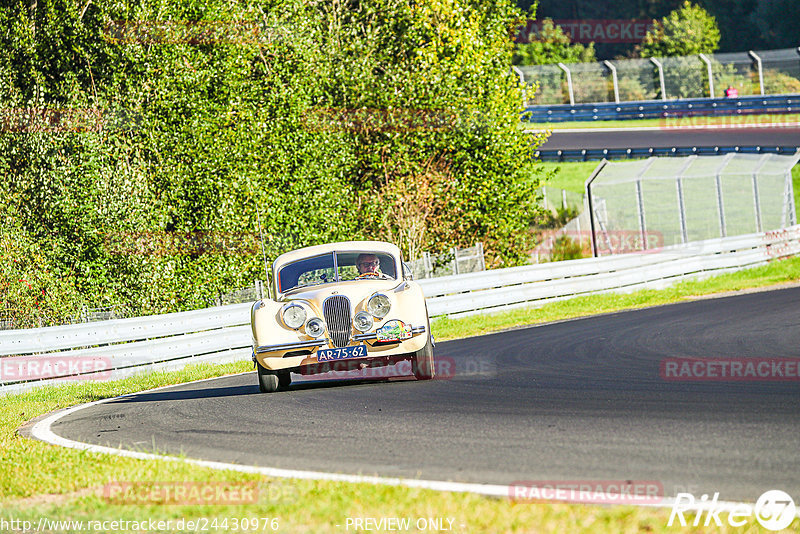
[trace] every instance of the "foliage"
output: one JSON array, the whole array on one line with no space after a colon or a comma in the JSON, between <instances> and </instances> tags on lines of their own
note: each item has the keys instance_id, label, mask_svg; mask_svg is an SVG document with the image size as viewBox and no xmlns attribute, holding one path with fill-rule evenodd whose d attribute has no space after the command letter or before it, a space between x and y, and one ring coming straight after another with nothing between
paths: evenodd
<instances>
[{"instance_id":1,"label":"foliage","mask_svg":"<svg viewBox=\"0 0 800 534\"><path fill-rule=\"evenodd\" d=\"M580 241L572 239L572 238L566 235L557 237L554 243L551 255L551 261L561 261L575 259L579 259L584 257L583 246Z\"/></svg>"},{"instance_id":2,"label":"foliage","mask_svg":"<svg viewBox=\"0 0 800 534\"><path fill-rule=\"evenodd\" d=\"M790 75L775 69L763 69L765 92L767 94L796 94L800 93L800 80Z\"/></svg>"},{"instance_id":3,"label":"foliage","mask_svg":"<svg viewBox=\"0 0 800 534\"><path fill-rule=\"evenodd\" d=\"M674 10L660 21L656 21L653 28L647 32L639 48L642 57L660 57L685 56L703 53L712 53L718 49L720 34L715 18L702 8L686 0L679 9Z\"/></svg>"},{"instance_id":4,"label":"foliage","mask_svg":"<svg viewBox=\"0 0 800 534\"><path fill-rule=\"evenodd\" d=\"M570 36L564 33L560 27L555 25L552 19L547 18L542 21L539 33L528 35L528 43L520 43L516 47L512 61L514 65L538 65L564 63L573 63L592 62L596 61L594 46L591 42L588 46L577 43L572 43Z\"/></svg>"},{"instance_id":5,"label":"foliage","mask_svg":"<svg viewBox=\"0 0 800 534\"><path fill-rule=\"evenodd\" d=\"M526 180L535 146L517 127L522 88L507 68L513 48L507 30L519 16L518 10L504 0L427 0L410 5L383 0L367 5L354 1L327 4L289 0L267 3L243 2L232 12L228 1L170 0L136 4L20 0L0 9L0 43L7 52L0 59L0 97L4 103L0 140L0 210L24 248L9 249L8 254L38 254L24 270L53 274L41 282L64 309L45 313L55 321L69 307L123 305L135 313L156 313L202 307L214 296L264 277L257 235L263 230L267 258L300 246L356 238L396 239L406 252L441 249L483 241L492 265L513 265L525 260L527 226L539 214L534 204L536 181ZM172 21L166 29L143 31L140 21ZM431 209L410 213L408 198L425 199ZM420 219L424 231L408 234L413 217ZM20 273L8 271L2 283L9 283ZM207 29L213 26L223 31L210 38ZM109 31L120 20L122 34ZM241 29L256 28L256 38Z\"/></svg>"}]
</instances>

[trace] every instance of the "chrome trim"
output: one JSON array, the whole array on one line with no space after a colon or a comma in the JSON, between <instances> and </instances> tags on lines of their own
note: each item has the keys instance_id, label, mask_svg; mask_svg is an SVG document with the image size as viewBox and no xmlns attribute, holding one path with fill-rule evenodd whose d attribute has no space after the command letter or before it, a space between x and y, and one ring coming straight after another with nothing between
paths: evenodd
<instances>
[{"instance_id":1,"label":"chrome trim","mask_svg":"<svg viewBox=\"0 0 800 534\"><path fill-rule=\"evenodd\" d=\"M378 319L381 320L385 319L392 310L392 300L384 293L380 291L376 291L371 294L366 300L366 311ZM384 316L378 316L369 311L369 304L372 299L379 295L385 297L389 302L389 308Z\"/></svg>"},{"instance_id":2,"label":"chrome trim","mask_svg":"<svg viewBox=\"0 0 800 534\"><path fill-rule=\"evenodd\" d=\"M298 331L302 327L303 327L309 318L309 306L304 306L300 303L306 301L294 300L286 303L281 307L280 314L281 321L285 327L291 330ZM306 317L301 325L295 328L290 326L286 323L285 316L285 311L294 306L300 307L305 313Z\"/></svg>"},{"instance_id":3,"label":"chrome trim","mask_svg":"<svg viewBox=\"0 0 800 534\"><path fill-rule=\"evenodd\" d=\"M322 306L323 318L326 324L328 334L333 346L339 348L348 346L352 336L353 323L352 304L350 300L346 295L330 295L323 301Z\"/></svg>"},{"instance_id":4,"label":"chrome trim","mask_svg":"<svg viewBox=\"0 0 800 534\"><path fill-rule=\"evenodd\" d=\"M327 344L327 340L321 339L323 340L314 340L295 342L273 345L258 346L255 350L256 353L272 352L282 350L298 349L320 347Z\"/></svg>"},{"instance_id":5,"label":"chrome trim","mask_svg":"<svg viewBox=\"0 0 800 534\"><path fill-rule=\"evenodd\" d=\"M359 334L352 337L356 341L361 341L375 339L377 338L377 334L373 332L374 333L372 333Z\"/></svg>"},{"instance_id":6,"label":"chrome trim","mask_svg":"<svg viewBox=\"0 0 800 534\"><path fill-rule=\"evenodd\" d=\"M307 320L304 326L304 329L307 335L316 339L318 339L324 336L327 330L327 326L323 318L317 316L313 316ZM315 319L320 321L322 324L322 330L319 336L315 336L308 331L308 324Z\"/></svg>"},{"instance_id":7,"label":"chrome trim","mask_svg":"<svg viewBox=\"0 0 800 534\"><path fill-rule=\"evenodd\" d=\"M375 332L369 333L361 334L353 336L354 341L361 341L377 339L377 335ZM412 336L421 334L426 332L426 326L419 326L417 327L412 327Z\"/></svg>"}]
</instances>

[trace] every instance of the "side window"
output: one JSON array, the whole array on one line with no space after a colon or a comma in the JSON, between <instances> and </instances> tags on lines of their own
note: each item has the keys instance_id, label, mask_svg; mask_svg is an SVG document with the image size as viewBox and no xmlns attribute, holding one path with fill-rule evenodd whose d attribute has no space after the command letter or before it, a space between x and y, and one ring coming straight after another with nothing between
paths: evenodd
<instances>
[{"instance_id":1,"label":"side window","mask_svg":"<svg viewBox=\"0 0 800 534\"><path fill-rule=\"evenodd\" d=\"M403 276L404 280L412 280L414 279L413 272L409 264L405 262L402 262Z\"/></svg>"}]
</instances>

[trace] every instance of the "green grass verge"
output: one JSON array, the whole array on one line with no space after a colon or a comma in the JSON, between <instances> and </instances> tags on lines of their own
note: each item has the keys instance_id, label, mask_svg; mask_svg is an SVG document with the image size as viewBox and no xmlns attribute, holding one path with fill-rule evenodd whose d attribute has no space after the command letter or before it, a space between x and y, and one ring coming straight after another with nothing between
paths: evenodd
<instances>
[{"instance_id":1,"label":"green grass verge","mask_svg":"<svg viewBox=\"0 0 800 534\"><path fill-rule=\"evenodd\" d=\"M203 468L179 462L139 460L62 448L21 437L15 430L27 420L63 407L160 386L245 371L251 367L247 362L221 366L194 366L179 372L150 374L109 383L82 383L5 397L0 418L0 448L3 460L0 466L0 519L19 522L30 521L35 528L44 517L49 521L83 521L86 528L90 522L107 522L94 531L133 532L133 522L145 521L145 526L138 531L153 532L147 522L170 521L174 532L180 522L195 521L220 527L205 530L212 532L248 531L234 528L234 521L248 520L248 526L259 520L259 531L273 532L271 525L264 529L264 518L277 519L278 532L343 532L348 517L371 517L452 518L455 532L598 532L665 532L668 518L668 511L627 507L610 507L561 504L523 504L473 495L375 485L272 478ZM110 501L105 495L106 484L144 483L142 491L152 485L175 483L196 483L203 488L222 482L236 488L255 486L253 502L237 505L207 503L183 505L154 502L121 504ZM76 532L80 530L50 525L48 532ZM265 395L265 421L269 421L267 399ZM129 523L109 524L115 520Z\"/></svg>"},{"instance_id":2,"label":"green grass verge","mask_svg":"<svg viewBox=\"0 0 800 534\"><path fill-rule=\"evenodd\" d=\"M193 366L178 372L148 374L113 382L84 382L4 397L0 421L0 520L31 521L34 526L42 519L84 521L171 521L174 529L179 520L207 521L206 526L228 520L225 528L207 528L212 532L235 532L233 519L277 518L279 532L344 532L347 517L369 517L452 518L455 532L752 532L756 527L749 523L741 528L666 527L670 511L626 506L515 503L510 500L396 487L276 478L207 469L178 462L138 460L56 447L21 437L16 430L30 419L64 407L161 386L251 370L251 364L242 362L234 364ZM547 305L537 309L518 310L496 315L434 321L432 329L440 340L479 334L525 325L592 314L682 301L692 296L798 280L800 271L800 257L701 281L685 282L663 291L640 291L632 294L589 296ZM181 482L202 483L254 484L258 489L252 503L238 505L208 504L177 505L154 502L121 505L106 498L103 489L106 485L125 482L152 484ZM102 530L112 532L132 532L107 522ZM262 519L258 531L272 531ZM51 528L50 532L70 532L70 528ZM265 421L268 417L268 399L265 395ZM140 531L154 531L145 525Z\"/></svg>"},{"instance_id":3,"label":"green grass verge","mask_svg":"<svg viewBox=\"0 0 800 534\"><path fill-rule=\"evenodd\" d=\"M523 123L522 128L526 130L593 129L628 128L662 127L699 126L715 125L737 127L770 124L783 124L800 122L800 114L766 114L762 115L725 116L717 117L693 117L682 119L652 119L630 120L583 121L533 123Z\"/></svg>"},{"instance_id":4,"label":"green grass verge","mask_svg":"<svg viewBox=\"0 0 800 534\"><path fill-rule=\"evenodd\" d=\"M585 193L585 182L598 165L600 161L588 161L584 162L566 162L562 163L554 162L542 162L540 164L546 172L550 172L555 171L554 177L542 185L550 186L563 189L581 194Z\"/></svg>"}]
</instances>

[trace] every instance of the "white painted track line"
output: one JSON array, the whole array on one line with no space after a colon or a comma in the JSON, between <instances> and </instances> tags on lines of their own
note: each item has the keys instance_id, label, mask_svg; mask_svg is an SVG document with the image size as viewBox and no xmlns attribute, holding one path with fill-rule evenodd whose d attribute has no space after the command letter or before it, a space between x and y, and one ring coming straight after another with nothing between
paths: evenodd
<instances>
[{"instance_id":1,"label":"white painted track line","mask_svg":"<svg viewBox=\"0 0 800 534\"><path fill-rule=\"evenodd\" d=\"M286 469L243 465L139 452L73 441L56 435L50 427L61 418L87 408L121 398L142 393L160 390L176 386L172 385L111 398L95 401L54 412L34 424L30 431L31 436L41 441L63 447L144 460L154 460L182 462L208 468L258 474L271 477L376 484L426 489L441 491L470 493L499 498L509 498L513 486L501 485L385 477ZM675 502L674 498L666 497L655 503L629 503L624 500L630 496L609 494L606 499L610 504L618 500L627 505L655 508L672 508ZM714 510L731 511L742 506L752 506L752 503L725 501L717 501ZM699 502L693 507L681 507L685 510L700 512L708 509L708 503ZM554 498L545 502L580 502L575 500ZM198 383L237 375L227 375L223 377L216 377L189 383Z\"/></svg>"}]
</instances>

